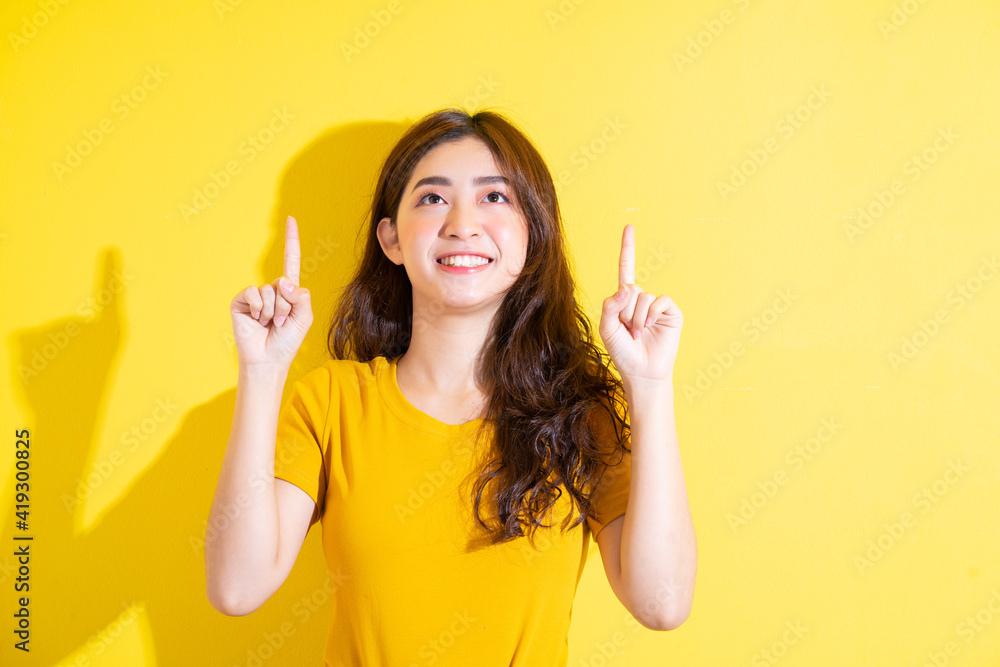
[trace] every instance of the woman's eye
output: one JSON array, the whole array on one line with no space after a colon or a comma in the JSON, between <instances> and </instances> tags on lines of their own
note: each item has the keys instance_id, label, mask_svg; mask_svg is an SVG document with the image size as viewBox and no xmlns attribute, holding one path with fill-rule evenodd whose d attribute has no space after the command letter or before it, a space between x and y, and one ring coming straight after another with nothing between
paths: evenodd
<instances>
[{"instance_id":1,"label":"woman's eye","mask_svg":"<svg viewBox=\"0 0 1000 667\"><path fill-rule=\"evenodd\" d=\"M423 202L429 198L435 198L440 199L442 198L438 195L434 193L429 193L421 197L418 203L422 203ZM438 203L436 202L427 202L430 203Z\"/></svg>"},{"instance_id":2,"label":"woman's eye","mask_svg":"<svg viewBox=\"0 0 1000 667\"><path fill-rule=\"evenodd\" d=\"M506 194L498 191L495 191L488 194L484 199L491 203L500 203L505 202L510 203L510 201ZM435 193L427 193L418 199L418 204L428 203L429 204L434 204L441 203L444 201L442 197Z\"/></svg>"},{"instance_id":3,"label":"woman's eye","mask_svg":"<svg viewBox=\"0 0 1000 667\"><path fill-rule=\"evenodd\" d=\"M509 201L505 194L500 192L496 191L487 195L487 198L493 197L495 195L501 197L503 201ZM491 200L491 203L498 203L498 200Z\"/></svg>"}]
</instances>

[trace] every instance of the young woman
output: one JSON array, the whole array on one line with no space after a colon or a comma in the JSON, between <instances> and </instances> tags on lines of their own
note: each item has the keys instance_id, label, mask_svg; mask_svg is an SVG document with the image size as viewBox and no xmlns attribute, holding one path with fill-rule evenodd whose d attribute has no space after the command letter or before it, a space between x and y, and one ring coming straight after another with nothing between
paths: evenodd
<instances>
[{"instance_id":1,"label":"young woman","mask_svg":"<svg viewBox=\"0 0 1000 667\"><path fill-rule=\"evenodd\" d=\"M696 545L674 423L672 373L683 319L670 297L650 295L634 283L634 232L625 226L618 265L618 291L604 300L599 333L621 380L612 375L578 302L564 247L560 213L550 172L532 143L500 114L447 109L428 115L408 130L387 157L377 182L363 256L332 321L327 342L333 358L295 383L283 408L280 404L288 369L312 322L310 291L298 284L300 250L296 221L287 220L284 275L267 285L246 287L230 304L240 363L235 413L209 523L229 512L229 523L205 547L208 600L223 613L242 616L259 608L286 580L310 527L321 519L335 611L325 650L326 665L565 665L572 602L594 535L611 588L635 621L652 630L677 628L690 614L696 570Z\"/></svg>"}]
</instances>

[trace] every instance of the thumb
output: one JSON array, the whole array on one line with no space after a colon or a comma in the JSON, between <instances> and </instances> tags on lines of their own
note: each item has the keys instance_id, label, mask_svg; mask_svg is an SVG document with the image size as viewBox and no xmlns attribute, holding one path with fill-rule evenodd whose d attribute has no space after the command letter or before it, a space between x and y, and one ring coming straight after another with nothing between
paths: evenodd
<instances>
[{"instance_id":1,"label":"thumb","mask_svg":"<svg viewBox=\"0 0 1000 667\"><path fill-rule=\"evenodd\" d=\"M624 288L620 288L618 292L606 298L603 302L601 320L599 326L599 332L603 338L608 338L618 329L621 323L618 317L622 310L625 304L624 296L628 293Z\"/></svg>"},{"instance_id":2,"label":"thumb","mask_svg":"<svg viewBox=\"0 0 1000 667\"><path fill-rule=\"evenodd\" d=\"M311 294L307 288L301 287L296 285L286 277L282 277L279 281L279 288L281 292L281 296L286 300L294 307L300 305L309 306Z\"/></svg>"}]
</instances>

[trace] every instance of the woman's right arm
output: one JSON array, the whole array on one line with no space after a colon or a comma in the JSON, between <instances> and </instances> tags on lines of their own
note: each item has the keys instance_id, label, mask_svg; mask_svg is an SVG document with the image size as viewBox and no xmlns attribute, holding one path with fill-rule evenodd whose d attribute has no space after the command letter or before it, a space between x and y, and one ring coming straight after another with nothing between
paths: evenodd
<instances>
[{"instance_id":1,"label":"woman's right arm","mask_svg":"<svg viewBox=\"0 0 1000 667\"><path fill-rule=\"evenodd\" d=\"M210 512L205 543L205 566L207 597L214 608L227 615L245 615L261 607L286 580L308 532L315 505L309 494L290 483L273 477L278 416L288 371L312 321L309 290L298 286L299 254L297 226L291 217L286 225L285 276L259 288L250 286L233 299L231 307L239 364L234 418ZM291 282L293 290L286 292L280 287Z\"/></svg>"},{"instance_id":2,"label":"woman's right arm","mask_svg":"<svg viewBox=\"0 0 1000 667\"><path fill-rule=\"evenodd\" d=\"M278 413L287 371L240 367L233 422L210 514L205 545L205 567L208 599L215 608L224 614L236 616L248 614L262 606L285 581L303 544L315 506L310 496L293 484L273 477Z\"/></svg>"}]
</instances>

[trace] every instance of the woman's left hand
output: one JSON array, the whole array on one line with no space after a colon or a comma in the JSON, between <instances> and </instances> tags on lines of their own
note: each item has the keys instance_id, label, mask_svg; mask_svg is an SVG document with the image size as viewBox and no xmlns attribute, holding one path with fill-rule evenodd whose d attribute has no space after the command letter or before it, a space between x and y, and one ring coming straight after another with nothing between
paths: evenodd
<instances>
[{"instance_id":1,"label":"woman's left hand","mask_svg":"<svg viewBox=\"0 0 1000 667\"><path fill-rule=\"evenodd\" d=\"M624 381L661 381L671 383L683 320L681 311L671 298L665 295L658 296L645 292L635 283L635 252L634 231L631 224L626 224L623 234L619 264L619 291L604 300L599 329L600 335L611 359Z\"/></svg>"}]
</instances>

